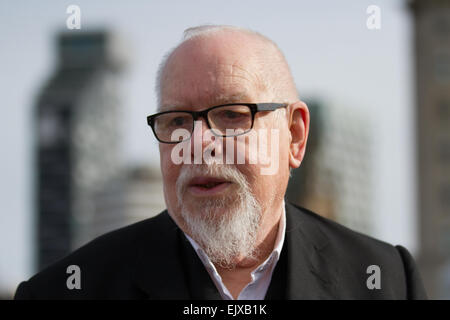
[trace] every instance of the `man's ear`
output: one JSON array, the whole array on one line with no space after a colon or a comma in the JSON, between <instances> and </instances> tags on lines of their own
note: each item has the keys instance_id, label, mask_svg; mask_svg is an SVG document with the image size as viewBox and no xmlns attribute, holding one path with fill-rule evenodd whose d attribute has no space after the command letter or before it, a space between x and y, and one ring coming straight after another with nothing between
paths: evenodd
<instances>
[{"instance_id":1,"label":"man's ear","mask_svg":"<svg viewBox=\"0 0 450 320\"><path fill-rule=\"evenodd\" d=\"M289 116L288 121L288 125L290 133L289 163L291 168L298 168L302 161L305 153L307 140L309 131L310 117L308 107L303 101L299 101L292 104L288 107Z\"/></svg>"}]
</instances>

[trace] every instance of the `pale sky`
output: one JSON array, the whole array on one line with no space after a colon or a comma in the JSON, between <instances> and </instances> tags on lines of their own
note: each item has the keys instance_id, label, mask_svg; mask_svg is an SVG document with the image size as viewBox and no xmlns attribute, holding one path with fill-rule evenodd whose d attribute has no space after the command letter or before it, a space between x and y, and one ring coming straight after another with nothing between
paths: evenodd
<instances>
[{"instance_id":1,"label":"pale sky","mask_svg":"<svg viewBox=\"0 0 450 320\"><path fill-rule=\"evenodd\" d=\"M377 221L375 235L385 241L404 245L414 252L416 248L415 234L413 121L414 95L411 17L404 1L325 0L313 1L286 0L270 1L253 0L249 1L107 1L1 1L0 2L0 36L2 43L0 54L0 84L2 100L3 121L0 130L2 157L0 188L0 291L4 288L14 289L19 281L31 275L34 220L32 209L32 138L32 115L36 94L55 66L54 35L59 31L66 31L67 7L73 3L81 8L81 30L91 30L97 27L110 27L126 39L130 64L123 80L125 147L123 151L125 161L129 163L158 163L156 144L144 118L155 111L154 81L156 69L163 55L180 40L183 30L189 27L206 23L238 25L259 31L275 41L285 54L302 97L317 97L330 104L343 104L351 109L368 113L374 122L377 135L374 159ZM367 30L367 8L371 3L381 8L381 30Z\"/></svg>"}]
</instances>

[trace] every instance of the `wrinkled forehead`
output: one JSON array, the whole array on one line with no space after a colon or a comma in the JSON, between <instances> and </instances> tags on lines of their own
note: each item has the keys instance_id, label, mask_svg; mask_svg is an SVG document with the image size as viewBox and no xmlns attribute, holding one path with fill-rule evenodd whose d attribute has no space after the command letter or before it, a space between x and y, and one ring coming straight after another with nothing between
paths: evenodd
<instances>
[{"instance_id":1,"label":"wrinkled forehead","mask_svg":"<svg viewBox=\"0 0 450 320\"><path fill-rule=\"evenodd\" d=\"M173 109L178 107L198 109L220 104L238 102L255 102L264 98L266 83L261 64L261 58L256 53L255 45L239 46L236 41L217 41L217 39L196 39L182 44L169 58L162 77L161 90L161 110Z\"/></svg>"}]
</instances>

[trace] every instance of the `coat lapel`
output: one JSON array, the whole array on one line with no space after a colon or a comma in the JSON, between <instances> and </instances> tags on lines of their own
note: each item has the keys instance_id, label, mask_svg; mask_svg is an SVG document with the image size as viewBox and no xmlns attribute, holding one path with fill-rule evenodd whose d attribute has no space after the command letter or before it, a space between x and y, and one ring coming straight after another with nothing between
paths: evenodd
<instances>
[{"instance_id":1,"label":"coat lapel","mask_svg":"<svg viewBox=\"0 0 450 320\"><path fill-rule=\"evenodd\" d=\"M187 285L191 299L200 300L220 300L222 299L219 292L211 278L205 267L192 246L182 232L180 230L181 253L182 255L183 267L185 271L187 281Z\"/></svg>"},{"instance_id":2,"label":"coat lapel","mask_svg":"<svg viewBox=\"0 0 450 320\"><path fill-rule=\"evenodd\" d=\"M190 299L187 283L180 257L179 235L179 229L167 212L168 211L164 211L150 222L136 245L140 246L138 255L138 259L133 277L135 283L140 289L146 293L149 299L177 300L180 299Z\"/></svg>"},{"instance_id":3,"label":"coat lapel","mask_svg":"<svg viewBox=\"0 0 450 320\"><path fill-rule=\"evenodd\" d=\"M286 227L287 271L287 275L286 298L294 300L301 299L336 299L337 295L337 288L338 271L330 261L339 261L330 247L328 238L309 216L309 214L287 203L286 208L287 223Z\"/></svg>"},{"instance_id":4,"label":"coat lapel","mask_svg":"<svg viewBox=\"0 0 450 320\"><path fill-rule=\"evenodd\" d=\"M134 279L136 284L147 294L149 299L155 299L172 300L181 299L216 300L221 298L219 293L202 263L200 259L183 233L173 221L166 211L157 216L145 234L147 234L138 242L142 245L140 251Z\"/></svg>"}]
</instances>

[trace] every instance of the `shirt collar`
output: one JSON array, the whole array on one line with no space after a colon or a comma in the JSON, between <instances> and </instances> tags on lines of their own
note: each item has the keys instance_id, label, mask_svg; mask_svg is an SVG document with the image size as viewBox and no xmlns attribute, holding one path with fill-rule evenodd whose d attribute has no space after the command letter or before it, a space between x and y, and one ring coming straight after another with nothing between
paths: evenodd
<instances>
[{"instance_id":1,"label":"shirt collar","mask_svg":"<svg viewBox=\"0 0 450 320\"><path fill-rule=\"evenodd\" d=\"M279 259L284 242L286 226L285 207L284 199L282 204L283 210L280 220L277 234L273 251L265 261L252 272L252 274L263 271L268 267L271 267L275 265Z\"/></svg>"}]
</instances>

